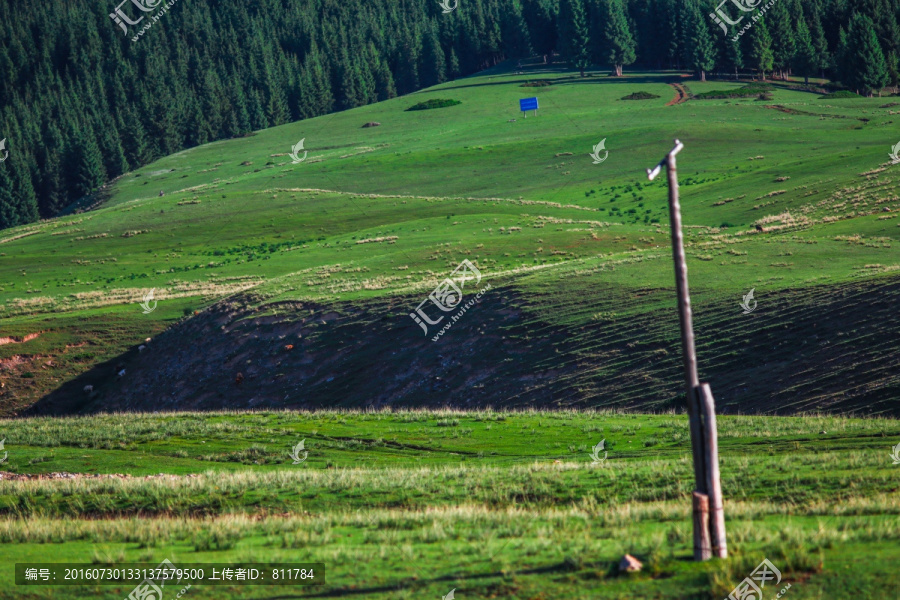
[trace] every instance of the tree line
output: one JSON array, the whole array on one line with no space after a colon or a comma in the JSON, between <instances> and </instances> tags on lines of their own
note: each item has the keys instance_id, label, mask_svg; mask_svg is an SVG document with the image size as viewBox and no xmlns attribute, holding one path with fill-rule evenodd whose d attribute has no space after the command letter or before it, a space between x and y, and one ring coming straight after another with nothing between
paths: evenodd
<instances>
[{"instance_id":1,"label":"tree line","mask_svg":"<svg viewBox=\"0 0 900 600\"><path fill-rule=\"evenodd\" d=\"M900 0L779 0L742 36L739 26L722 27L712 19L718 0L459 0L458 8L448 13L434 0L181 0L135 43L131 36L140 26L126 27L111 20L117 0L48 0L38 3L0 3L0 139L6 139L7 158L0 165L0 229L52 217L120 175L166 155L215 140L243 136L252 131L384 100L479 71L508 58L555 55L583 74L593 65L608 65L619 76L625 67L691 69L704 79L708 72L754 73L761 77L790 73L835 78L851 89L869 94L897 84ZM745 14L730 1L721 8L734 20ZM123 5L135 19L142 13Z\"/></svg>"}]
</instances>

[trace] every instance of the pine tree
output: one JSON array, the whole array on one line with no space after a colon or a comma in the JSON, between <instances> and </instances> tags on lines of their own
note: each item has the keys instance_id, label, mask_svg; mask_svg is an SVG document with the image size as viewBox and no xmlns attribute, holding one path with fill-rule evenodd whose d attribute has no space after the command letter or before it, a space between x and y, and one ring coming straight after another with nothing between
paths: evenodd
<instances>
[{"instance_id":1,"label":"pine tree","mask_svg":"<svg viewBox=\"0 0 900 600\"><path fill-rule=\"evenodd\" d=\"M195 102L194 106L200 110L199 121L207 139L199 143L205 143L210 140L217 139L222 135L227 103L224 87L215 69L210 65L204 76L203 81L198 93L199 103Z\"/></svg>"},{"instance_id":2,"label":"pine tree","mask_svg":"<svg viewBox=\"0 0 900 600\"><path fill-rule=\"evenodd\" d=\"M558 24L560 44L560 53L565 60L584 77L586 69L590 66L590 39L588 31L588 23L584 5L582 0L561 0L558 18Z\"/></svg>"},{"instance_id":3,"label":"pine tree","mask_svg":"<svg viewBox=\"0 0 900 600\"><path fill-rule=\"evenodd\" d=\"M304 67L307 71L309 76L309 101L310 113L308 117L326 114L332 111L336 103L332 89L329 75L318 48L317 44L313 41L310 51L304 59Z\"/></svg>"},{"instance_id":4,"label":"pine tree","mask_svg":"<svg viewBox=\"0 0 900 600\"><path fill-rule=\"evenodd\" d=\"M772 48L772 41L764 19L759 19L750 31L751 59L753 65L761 74L761 78L764 82L766 78L766 72L773 69L774 60Z\"/></svg>"},{"instance_id":5,"label":"pine tree","mask_svg":"<svg viewBox=\"0 0 900 600\"><path fill-rule=\"evenodd\" d=\"M52 150L46 146L41 149L40 159L43 165L39 171L37 194L39 201L38 206L41 217L46 218L52 217L59 213L67 204L66 190L61 171L61 162L58 153L58 146Z\"/></svg>"},{"instance_id":6,"label":"pine tree","mask_svg":"<svg viewBox=\"0 0 900 600\"><path fill-rule=\"evenodd\" d=\"M424 29L422 40L422 52L420 58L420 65L419 69L420 83L422 87L430 87L446 81L446 59L439 42L436 23L432 21Z\"/></svg>"},{"instance_id":7,"label":"pine tree","mask_svg":"<svg viewBox=\"0 0 900 600\"><path fill-rule=\"evenodd\" d=\"M337 72L338 98L341 108L345 110L361 106L365 104L364 92L357 68L353 61L347 48L343 48L341 54L339 62L340 66Z\"/></svg>"},{"instance_id":8,"label":"pine tree","mask_svg":"<svg viewBox=\"0 0 900 600\"><path fill-rule=\"evenodd\" d=\"M130 105L120 112L118 119L118 130L122 132L121 138L124 153L131 169L136 169L149 161L150 157L146 136L146 132L136 110Z\"/></svg>"},{"instance_id":9,"label":"pine tree","mask_svg":"<svg viewBox=\"0 0 900 600\"><path fill-rule=\"evenodd\" d=\"M262 98L260 90L255 89L251 89L247 95L247 106L251 127L251 131L263 129L267 128L267 119L264 111Z\"/></svg>"},{"instance_id":10,"label":"pine tree","mask_svg":"<svg viewBox=\"0 0 900 600\"><path fill-rule=\"evenodd\" d=\"M92 131L88 126L75 132L72 136L67 158L68 166L70 170L70 185L76 199L90 194L104 184L107 178L101 154Z\"/></svg>"},{"instance_id":11,"label":"pine tree","mask_svg":"<svg viewBox=\"0 0 900 600\"><path fill-rule=\"evenodd\" d=\"M210 129L210 124L204 118L204 114L200 106L200 102L195 98L190 98L189 103L190 107L187 113L191 115L188 123L189 128L186 134L186 143L189 147L202 145L207 143L212 139L216 139L213 133Z\"/></svg>"},{"instance_id":12,"label":"pine tree","mask_svg":"<svg viewBox=\"0 0 900 600\"><path fill-rule=\"evenodd\" d=\"M399 53L403 58L403 63L397 66L398 75L394 76L397 85L398 93L402 95L416 90L420 88L420 80L418 67L421 44L420 38L416 32L406 27L400 35L399 48Z\"/></svg>"},{"instance_id":13,"label":"pine tree","mask_svg":"<svg viewBox=\"0 0 900 600\"><path fill-rule=\"evenodd\" d=\"M376 101L382 101L387 100L397 96L396 86L391 72L387 64L373 47L370 52L374 63L374 74L375 91L377 96ZM455 69L458 71L458 62Z\"/></svg>"},{"instance_id":14,"label":"pine tree","mask_svg":"<svg viewBox=\"0 0 900 600\"><path fill-rule=\"evenodd\" d=\"M725 37L723 54L726 62L729 67L734 69L735 80L739 80L739 70L744 67L744 61L743 52L741 46L740 38L736 40L732 37Z\"/></svg>"},{"instance_id":15,"label":"pine tree","mask_svg":"<svg viewBox=\"0 0 900 600\"><path fill-rule=\"evenodd\" d=\"M680 69L682 63L680 61L684 52L683 43L683 23L680 14L678 0L662 0L663 4L662 13L668 21L667 28L671 33L668 48L668 56L671 62L671 66L676 69Z\"/></svg>"},{"instance_id":16,"label":"pine tree","mask_svg":"<svg viewBox=\"0 0 900 600\"><path fill-rule=\"evenodd\" d=\"M50 123L45 128L38 154L38 174L36 190L39 212L44 219L54 216L66 206L68 201L66 188L62 173L62 160L61 153L64 148L64 138L55 124Z\"/></svg>"},{"instance_id":17,"label":"pine tree","mask_svg":"<svg viewBox=\"0 0 900 600\"><path fill-rule=\"evenodd\" d=\"M824 70L829 68L831 60L828 49L828 45L822 25L818 10L814 3L812 13L808 19L810 24L809 29L812 39L812 43L815 51L816 61L819 76L824 78Z\"/></svg>"},{"instance_id":18,"label":"pine tree","mask_svg":"<svg viewBox=\"0 0 900 600\"><path fill-rule=\"evenodd\" d=\"M796 41L796 52L794 63L797 70L805 79L805 83L809 85L809 77L818 71L818 58L813 43L811 34L807 26L804 21L799 21L797 26Z\"/></svg>"},{"instance_id":19,"label":"pine tree","mask_svg":"<svg viewBox=\"0 0 900 600\"><path fill-rule=\"evenodd\" d=\"M451 48L448 69L449 75L451 79L455 79L459 77L461 73L459 61L457 54L454 48ZM389 69L387 73L390 73Z\"/></svg>"},{"instance_id":20,"label":"pine tree","mask_svg":"<svg viewBox=\"0 0 900 600\"><path fill-rule=\"evenodd\" d=\"M16 193L14 187L11 166L11 159L8 159L0 164L0 229L3 229L16 226L23 222L21 220L21 214Z\"/></svg>"},{"instance_id":21,"label":"pine tree","mask_svg":"<svg viewBox=\"0 0 900 600\"><path fill-rule=\"evenodd\" d=\"M715 45L705 20L696 5L692 5L687 12L688 19L686 27L690 34L690 42L689 47L691 48L690 63L691 67L700 75L701 81L706 81L706 72L715 68L717 54Z\"/></svg>"},{"instance_id":22,"label":"pine tree","mask_svg":"<svg viewBox=\"0 0 900 600\"><path fill-rule=\"evenodd\" d=\"M275 65L271 63L265 68L265 91L266 95L265 108L266 119L269 126L275 126L283 124L289 121L290 115L289 107L283 83L277 72Z\"/></svg>"},{"instance_id":23,"label":"pine tree","mask_svg":"<svg viewBox=\"0 0 900 600\"><path fill-rule=\"evenodd\" d=\"M4 81L4 85L0 85L0 106L4 106L10 104L14 98L15 86L14 84L18 78L16 71L11 59L6 52L0 52L0 81Z\"/></svg>"},{"instance_id":24,"label":"pine tree","mask_svg":"<svg viewBox=\"0 0 900 600\"><path fill-rule=\"evenodd\" d=\"M609 62L614 65L615 76L622 76L623 66L633 64L636 59L636 50L634 38L630 27L622 0L605 0L605 14L604 37Z\"/></svg>"},{"instance_id":25,"label":"pine tree","mask_svg":"<svg viewBox=\"0 0 900 600\"><path fill-rule=\"evenodd\" d=\"M773 69L779 71L782 79L786 80L792 66L792 61L796 53L796 44L794 32L791 25L791 19L786 5L782 2L778 2L774 6L765 21L772 24L771 34L773 61Z\"/></svg>"},{"instance_id":26,"label":"pine tree","mask_svg":"<svg viewBox=\"0 0 900 600\"><path fill-rule=\"evenodd\" d=\"M241 86L233 86L228 88L230 95L231 117L231 123L229 133L230 137L238 137L246 135L252 131L249 114L247 107L246 97Z\"/></svg>"},{"instance_id":27,"label":"pine tree","mask_svg":"<svg viewBox=\"0 0 900 600\"><path fill-rule=\"evenodd\" d=\"M522 5L520 0L511 0L502 14L501 25L501 32L502 46L504 53L507 58L530 56L532 52L528 28L522 14Z\"/></svg>"},{"instance_id":28,"label":"pine tree","mask_svg":"<svg viewBox=\"0 0 900 600\"><path fill-rule=\"evenodd\" d=\"M887 68L888 66L889 81L889 85L895 87L900 83L900 61L898 61L898 55L894 52L890 52L886 58Z\"/></svg>"},{"instance_id":29,"label":"pine tree","mask_svg":"<svg viewBox=\"0 0 900 600\"><path fill-rule=\"evenodd\" d=\"M129 164L125 157L124 151L120 140L118 132L113 125L101 128L102 132L99 143L99 147L103 158L103 162L107 175L112 178L118 177L129 170Z\"/></svg>"},{"instance_id":30,"label":"pine tree","mask_svg":"<svg viewBox=\"0 0 900 600\"><path fill-rule=\"evenodd\" d=\"M837 74L842 84L848 85L846 77L850 77L853 67L850 57L849 39L843 27L839 27L839 41L836 51L831 60L831 67Z\"/></svg>"},{"instance_id":31,"label":"pine tree","mask_svg":"<svg viewBox=\"0 0 900 600\"><path fill-rule=\"evenodd\" d=\"M19 207L18 211L20 224L24 224L32 222L38 219L39 214L37 201L32 181L31 173L28 165L23 162L17 162L12 164L13 170L14 193L16 194Z\"/></svg>"},{"instance_id":32,"label":"pine tree","mask_svg":"<svg viewBox=\"0 0 900 600\"><path fill-rule=\"evenodd\" d=\"M855 89L864 91L867 95L871 96L877 91L880 97L881 91L889 82L889 75L887 63L877 37L872 20L865 16L857 13L851 20L848 35L848 71L842 78L846 84Z\"/></svg>"},{"instance_id":33,"label":"pine tree","mask_svg":"<svg viewBox=\"0 0 900 600\"><path fill-rule=\"evenodd\" d=\"M884 53L888 53L900 50L900 27L898 27L897 16L898 7L896 4L892 7L889 0L876 0L874 10L870 13L875 22L874 24L878 39Z\"/></svg>"},{"instance_id":34,"label":"pine tree","mask_svg":"<svg viewBox=\"0 0 900 600\"><path fill-rule=\"evenodd\" d=\"M19 156L9 156L0 166L0 229L11 227L32 222L38 218L38 208L27 167Z\"/></svg>"},{"instance_id":35,"label":"pine tree","mask_svg":"<svg viewBox=\"0 0 900 600\"><path fill-rule=\"evenodd\" d=\"M558 4L551 0L523 0L523 17L527 25L530 40L536 53L543 56L545 65L549 55L558 46L557 21Z\"/></svg>"}]
</instances>

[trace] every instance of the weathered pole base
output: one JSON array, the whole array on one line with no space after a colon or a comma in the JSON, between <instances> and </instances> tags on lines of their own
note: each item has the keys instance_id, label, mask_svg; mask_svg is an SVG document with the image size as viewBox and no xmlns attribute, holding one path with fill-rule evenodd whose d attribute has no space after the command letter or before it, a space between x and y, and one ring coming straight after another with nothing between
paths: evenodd
<instances>
[{"instance_id":1,"label":"weathered pole base","mask_svg":"<svg viewBox=\"0 0 900 600\"><path fill-rule=\"evenodd\" d=\"M712 558L712 552L710 540L709 525L709 499L707 495L694 490L693 495L694 555L694 561L705 561Z\"/></svg>"},{"instance_id":2,"label":"weathered pole base","mask_svg":"<svg viewBox=\"0 0 900 600\"><path fill-rule=\"evenodd\" d=\"M714 398L708 383L702 383L696 390L702 420L704 441L703 446L705 455L704 460L706 471L706 489L709 498L710 514L709 528L713 555L719 558L727 558L727 547L725 526L724 507L719 468L717 437L717 428Z\"/></svg>"}]
</instances>

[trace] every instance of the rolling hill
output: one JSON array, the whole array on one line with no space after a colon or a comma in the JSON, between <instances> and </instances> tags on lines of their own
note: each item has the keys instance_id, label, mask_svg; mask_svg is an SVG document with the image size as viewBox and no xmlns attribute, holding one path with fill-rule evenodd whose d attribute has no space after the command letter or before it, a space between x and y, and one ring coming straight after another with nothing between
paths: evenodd
<instances>
[{"instance_id":1,"label":"rolling hill","mask_svg":"<svg viewBox=\"0 0 900 600\"><path fill-rule=\"evenodd\" d=\"M664 181L648 182L644 173L680 138L687 147L679 157L683 211L701 367L725 413L821 411L898 414L898 390L897 243L900 205L889 149L896 143L895 104L883 99L827 99L782 83L770 89L771 98L694 99L672 105L685 83L692 94L739 89L743 83L694 82L670 72L581 78L549 65L503 66L404 97L182 151L115 180L93 210L3 231L0 245L0 328L11 343L0 345L5 414L125 410L327 407L608 407L657 410L678 406L681 381ZM466 258L479 269L483 296L436 342L409 315ZM419 112L405 110L428 99L454 99L461 104ZM542 104L537 116L518 113L518 99L535 95ZM597 165L587 153L604 138L609 159ZM744 315L738 303L753 288L759 308ZM158 307L148 315L138 306L152 288ZM308 156L297 165L288 154L300 139ZM645 100L621 100L637 91L659 96Z\"/></svg>"}]
</instances>

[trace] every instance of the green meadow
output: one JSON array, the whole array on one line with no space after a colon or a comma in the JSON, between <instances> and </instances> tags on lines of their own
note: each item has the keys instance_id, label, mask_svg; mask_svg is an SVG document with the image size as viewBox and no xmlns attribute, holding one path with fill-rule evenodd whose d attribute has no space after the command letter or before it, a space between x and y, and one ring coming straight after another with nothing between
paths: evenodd
<instances>
[{"instance_id":1,"label":"green meadow","mask_svg":"<svg viewBox=\"0 0 900 600\"><path fill-rule=\"evenodd\" d=\"M128 476L0 481L0 556L5 562L322 562L326 583L311 587L193 587L189 598L440 598L455 588L456 597L529 599L724 598L766 557L781 569L792 599L893 597L900 581L900 504L891 448L900 443L900 316L898 167L887 156L897 139L898 104L887 98L826 99L785 82L772 83L768 97L693 99L671 106L677 82L696 94L740 89L744 82L694 81L673 72L633 72L620 79L533 65L521 74L507 65L396 99L182 151L119 178L102 191L95 208L0 232L0 340L0 429L11 474L120 474ZM690 561L692 474L675 306L665 176L649 183L646 175L679 138L686 145L677 161L701 373L716 394L730 559L699 564ZM441 341L432 343L408 315L465 258L492 288ZM15 587L8 570L0 580L1 598L124 598L126 587ZM626 552L644 562L641 573L622 576L615 567ZM518 99L535 95L541 103L537 115L518 113ZM309 459L293 466L287 452L303 439ZM460 104L407 112L417 103L445 98ZM744 315L739 304L752 288L760 306ZM603 439L609 458L594 465L590 449ZM588 154L603 139L609 156L597 165ZM288 153L302 139L307 158L295 165ZM658 98L621 100L642 91Z\"/></svg>"},{"instance_id":2,"label":"green meadow","mask_svg":"<svg viewBox=\"0 0 900 600\"><path fill-rule=\"evenodd\" d=\"M307 587L194 586L188 595L199 598L301 598L305 597L440 598L454 588L458 598L723 598L767 556L781 571L793 598L882 598L897 581L900 514L891 448L900 438L896 420L834 417L722 417L719 421L720 448L731 558L702 564L691 562L690 503L692 472L687 424L683 416L580 411L470 412L448 410L368 413L341 411L108 415L3 421L11 470L19 474L66 472L92 474L130 473L132 478L0 481L0 555L6 564L29 561L94 563L127 562L321 562L325 584ZM119 586L15 587L3 577L0 598L122 598L130 591ZM615 566L626 552L645 562L642 573L621 575ZM295 466L287 453L302 439L309 458ZM606 447L596 464L590 451L602 438Z\"/></svg>"}]
</instances>

